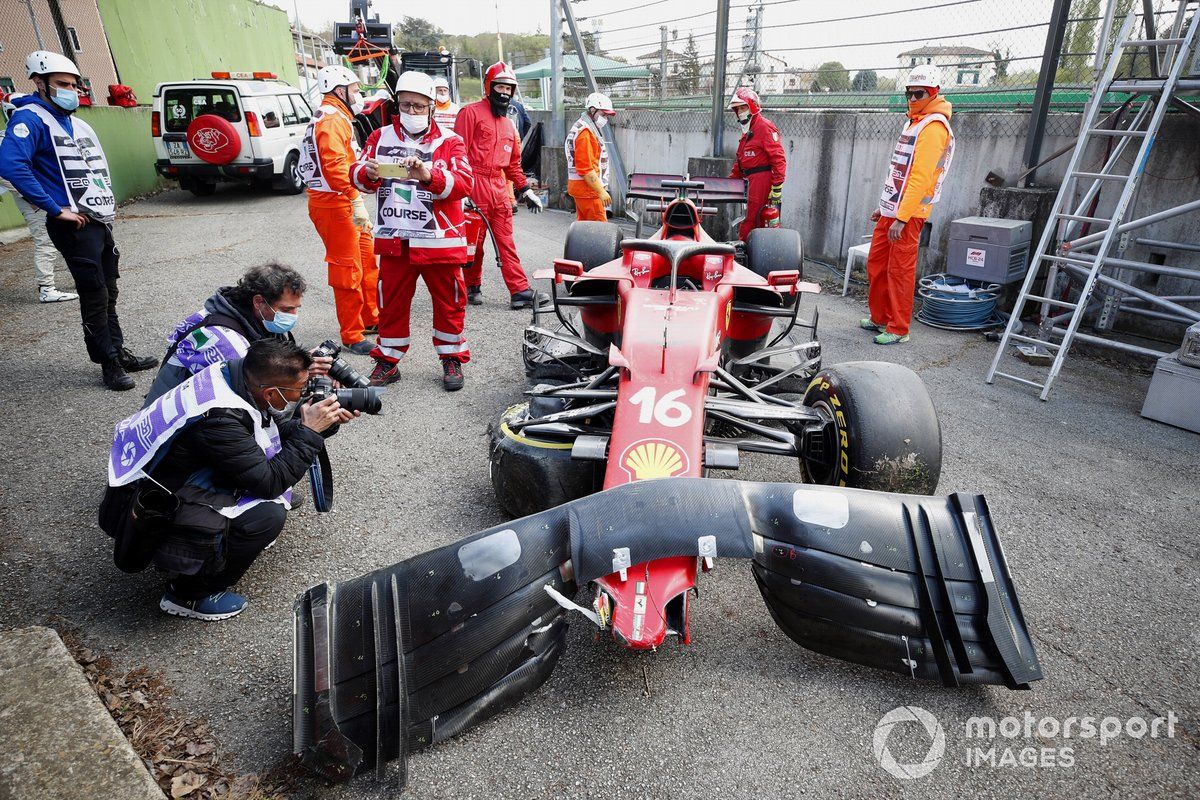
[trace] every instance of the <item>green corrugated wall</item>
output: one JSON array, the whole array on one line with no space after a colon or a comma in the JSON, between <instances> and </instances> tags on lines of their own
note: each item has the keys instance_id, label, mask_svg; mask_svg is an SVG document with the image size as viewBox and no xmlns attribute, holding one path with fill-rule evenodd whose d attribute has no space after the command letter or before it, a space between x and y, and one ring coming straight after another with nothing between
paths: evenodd
<instances>
[{"instance_id":1,"label":"green corrugated wall","mask_svg":"<svg viewBox=\"0 0 1200 800\"><path fill-rule=\"evenodd\" d=\"M295 86L299 83L288 17L286 11L249 0L98 0L98 6L121 82L134 88L140 103L150 103L154 88L159 82L206 77L213 71L269 71Z\"/></svg>"},{"instance_id":2,"label":"green corrugated wall","mask_svg":"<svg viewBox=\"0 0 1200 800\"><path fill-rule=\"evenodd\" d=\"M121 202L156 189L165 184L154 171L155 155L150 130L150 107L141 107L130 109L102 106L81 109L78 113L96 132L107 156L117 199ZM25 222L7 193L0 202L0 231L23 226Z\"/></svg>"}]
</instances>

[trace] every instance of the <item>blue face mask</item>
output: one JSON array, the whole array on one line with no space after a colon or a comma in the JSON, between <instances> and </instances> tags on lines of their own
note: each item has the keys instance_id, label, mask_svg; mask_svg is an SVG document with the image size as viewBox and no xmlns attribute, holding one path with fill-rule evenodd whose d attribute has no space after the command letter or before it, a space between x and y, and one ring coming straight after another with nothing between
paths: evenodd
<instances>
[{"instance_id":1,"label":"blue face mask","mask_svg":"<svg viewBox=\"0 0 1200 800\"><path fill-rule=\"evenodd\" d=\"M79 105L79 94L72 90L61 88L55 88L54 94L51 100L59 107L67 111L73 111L77 109Z\"/></svg>"},{"instance_id":2,"label":"blue face mask","mask_svg":"<svg viewBox=\"0 0 1200 800\"><path fill-rule=\"evenodd\" d=\"M274 318L270 320L263 318L263 324L267 331L277 334L284 334L292 330L298 321L298 314L276 311L268 303L268 307L274 311Z\"/></svg>"}]
</instances>

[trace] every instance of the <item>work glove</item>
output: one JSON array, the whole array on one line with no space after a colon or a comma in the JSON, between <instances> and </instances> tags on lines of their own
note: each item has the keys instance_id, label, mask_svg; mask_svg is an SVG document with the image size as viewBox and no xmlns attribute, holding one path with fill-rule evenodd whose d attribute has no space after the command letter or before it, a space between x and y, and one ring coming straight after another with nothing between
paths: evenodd
<instances>
[{"instance_id":1,"label":"work glove","mask_svg":"<svg viewBox=\"0 0 1200 800\"><path fill-rule=\"evenodd\" d=\"M598 173L593 170L584 175L583 180L588 187L597 193L602 201L606 206L611 204L611 196L601 182Z\"/></svg>"},{"instance_id":2,"label":"work glove","mask_svg":"<svg viewBox=\"0 0 1200 800\"><path fill-rule=\"evenodd\" d=\"M768 203L778 208L781 207L782 191L782 185L773 185L770 190L768 197Z\"/></svg>"},{"instance_id":3,"label":"work glove","mask_svg":"<svg viewBox=\"0 0 1200 800\"><path fill-rule=\"evenodd\" d=\"M351 201L352 217L353 224L358 228L368 232L371 228L370 218L363 195L360 194Z\"/></svg>"},{"instance_id":4,"label":"work glove","mask_svg":"<svg viewBox=\"0 0 1200 800\"><path fill-rule=\"evenodd\" d=\"M520 197L526 204L529 210L533 213L539 213L543 210L543 206L540 200L531 188L527 188L521 193Z\"/></svg>"}]
</instances>

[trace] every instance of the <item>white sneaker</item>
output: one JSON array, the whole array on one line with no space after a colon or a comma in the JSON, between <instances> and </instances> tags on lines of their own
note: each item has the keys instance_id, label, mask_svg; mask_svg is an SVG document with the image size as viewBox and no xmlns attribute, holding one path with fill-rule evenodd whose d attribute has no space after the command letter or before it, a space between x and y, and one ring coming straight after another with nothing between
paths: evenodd
<instances>
[{"instance_id":1,"label":"white sneaker","mask_svg":"<svg viewBox=\"0 0 1200 800\"><path fill-rule=\"evenodd\" d=\"M48 287L41 287L39 293L39 302L44 303L51 303L71 301L78 299L78 294L69 292L58 291L53 285Z\"/></svg>"}]
</instances>

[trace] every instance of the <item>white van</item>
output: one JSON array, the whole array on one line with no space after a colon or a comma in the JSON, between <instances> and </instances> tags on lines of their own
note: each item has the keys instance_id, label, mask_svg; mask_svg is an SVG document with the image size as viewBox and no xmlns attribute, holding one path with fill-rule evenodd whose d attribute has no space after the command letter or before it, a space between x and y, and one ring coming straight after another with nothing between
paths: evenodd
<instances>
[{"instance_id":1,"label":"white van","mask_svg":"<svg viewBox=\"0 0 1200 800\"><path fill-rule=\"evenodd\" d=\"M240 181L268 185L284 193L297 194L306 188L298 168L302 137L312 117L312 109L300 90L278 79L274 73L213 72L211 79L159 83L153 96L152 133L156 154L156 171L198 196L212 195L218 181Z\"/></svg>"}]
</instances>

